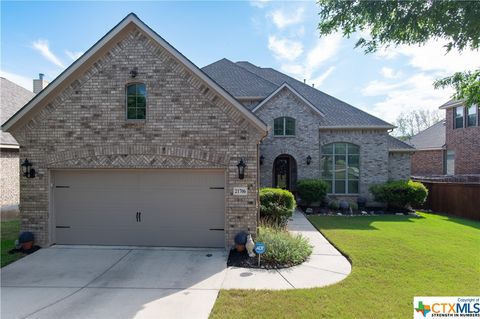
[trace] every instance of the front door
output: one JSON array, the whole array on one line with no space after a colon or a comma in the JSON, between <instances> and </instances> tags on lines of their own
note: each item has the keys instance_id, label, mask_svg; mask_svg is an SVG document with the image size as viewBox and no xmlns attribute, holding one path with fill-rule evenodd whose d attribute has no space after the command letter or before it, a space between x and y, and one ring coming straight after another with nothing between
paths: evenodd
<instances>
[{"instance_id":1,"label":"front door","mask_svg":"<svg viewBox=\"0 0 480 319\"><path fill-rule=\"evenodd\" d=\"M277 157L274 163L274 188L290 189L290 180L291 166L291 162L290 157L286 156L281 156Z\"/></svg>"}]
</instances>

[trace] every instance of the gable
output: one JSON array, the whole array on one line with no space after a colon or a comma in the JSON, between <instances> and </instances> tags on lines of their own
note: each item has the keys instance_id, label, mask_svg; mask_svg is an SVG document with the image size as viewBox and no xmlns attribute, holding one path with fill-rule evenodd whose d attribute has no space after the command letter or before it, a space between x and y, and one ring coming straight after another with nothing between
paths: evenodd
<instances>
[{"instance_id":1,"label":"gable","mask_svg":"<svg viewBox=\"0 0 480 319\"><path fill-rule=\"evenodd\" d=\"M142 37L146 47L153 51L160 59L171 60L174 65L175 71L181 73L185 79L211 101L225 110L233 118L240 118L248 122L259 132L266 132L266 125L252 113L244 107L227 92L207 76L197 67L139 19L135 14L131 13L94 45L81 57L62 73L48 86L7 121L2 128L8 131L25 124L35 115L41 113L44 109L53 108L79 89L94 74L101 72L103 66L124 49L125 44L124 37L131 37L136 34ZM124 70L127 74L130 70Z\"/></svg>"}]
</instances>

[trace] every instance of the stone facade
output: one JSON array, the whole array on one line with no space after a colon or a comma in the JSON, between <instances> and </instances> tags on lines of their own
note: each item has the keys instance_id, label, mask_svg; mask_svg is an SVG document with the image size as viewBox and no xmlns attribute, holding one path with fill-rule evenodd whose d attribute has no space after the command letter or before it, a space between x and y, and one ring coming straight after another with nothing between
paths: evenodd
<instances>
[{"instance_id":1,"label":"stone facade","mask_svg":"<svg viewBox=\"0 0 480 319\"><path fill-rule=\"evenodd\" d=\"M50 98L47 105L25 124L14 126L12 133L21 146L20 157L29 159L37 171L37 178L21 178L21 229L34 233L39 244L44 245L52 243L53 228L49 201L52 169L106 168L224 168L226 172L226 226L226 248L232 244L234 235L240 231L256 232L258 211L257 174L258 145L264 133L248 121L240 111L208 87L205 83L171 55L155 41L138 29L131 28L122 30L115 42L109 44L102 55L78 77L72 79L63 91ZM145 82L147 89L147 118L143 121L126 121L125 116L125 85L132 81L129 72L135 67L139 68L135 82ZM236 164L243 157L246 163L245 179L239 181ZM248 186L249 192L247 196L233 196L234 186Z\"/></svg>"},{"instance_id":2,"label":"stone facade","mask_svg":"<svg viewBox=\"0 0 480 319\"><path fill-rule=\"evenodd\" d=\"M0 173L0 179L1 199L0 206L3 207L7 206L18 205L19 201L19 163L19 154L18 149L14 149L2 148L0 151L0 165L1 169Z\"/></svg>"},{"instance_id":3,"label":"stone facade","mask_svg":"<svg viewBox=\"0 0 480 319\"><path fill-rule=\"evenodd\" d=\"M447 150L455 150L455 169L454 173L459 175L466 174L480 174L480 126L467 127L454 129L454 109L450 108L446 110L446 146Z\"/></svg>"},{"instance_id":4,"label":"stone facade","mask_svg":"<svg viewBox=\"0 0 480 319\"><path fill-rule=\"evenodd\" d=\"M436 175L440 175L444 174L444 150L417 150L412 156L412 162L411 173L413 176Z\"/></svg>"},{"instance_id":5,"label":"stone facade","mask_svg":"<svg viewBox=\"0 0 480 319\"><path fill-rule=\"evenodd\" d=\"M389 174L389 155L387 141L388 134L386 130L321 130L319 135L320 147L326 144L337 142L345 142L354 144L360 146L360 167L359 190L359 195L373 201L372 196L369 191L369 187L374 184L387 182ZM344 194L342 197L346 197ZM352 195L355 197L358 195ZM319 163L317 164L319 168Z\"/></svg>"},{"instance_id":6,"label":"stone facade","mask_svg":"<svg viewBox=\"0 0 480 319\"><path fill-rule=\"evenodd\" d=\"M287 88L284 88L257 110L255 114L267 124L269 128L268 136L262 142L260 148L260 154L264 156L263 164L260 169L260 182L262 187L271 187L273 184L273 167L275 159L280 155L287 154L291 156L295 159L297 168L297 179L316 178L320 177L319 150L319 145L318 132L321 115L316 112ZM295 118L296 136L273 136L273 129L274 119L279 117L290 117ZM306 160L307 156L312 156L311 164L307 165Z\"/></svg>"},{"instance_id":7,"label":"stone facade","mask_svg":"<svg viewBox=\"0 0 480 319\"><path fill-rule=\"evenodd\" d=\"M388 180L409 180L411 173L411 153L407 152L389 152L388 163Z\"/></svg>"}]
</instances>

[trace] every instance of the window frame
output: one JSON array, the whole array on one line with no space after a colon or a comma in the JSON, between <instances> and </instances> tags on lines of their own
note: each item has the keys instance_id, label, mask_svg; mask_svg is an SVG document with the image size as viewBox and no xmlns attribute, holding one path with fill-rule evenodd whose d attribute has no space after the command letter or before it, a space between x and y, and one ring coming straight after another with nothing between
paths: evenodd
<instances>
[{"instance_id":1,"label":"window frame","mask_svg":"<svg viewBox=\"0 0 480 319\"><path fill-rule=\"evenodd\" d=\"M331 191L327 194L333 195L337 195L352 196L360 194L360 175L361 169L360 162L360 157L361 153L360 146L356 144L348 142L332 142L321 146L321 157L322 161L321 174L321 178L326 181L331 181ZM345 179L337 179L335 176L336 164L336 156L345 156ZM349 178L350 156L358 156L358 179L353 179ZM331 156L331 171L330 178L326 178L324 172L323 165L323 156ZM338 182L342 181L344 184L345 193L337 193L335 185L338 180ZM335 145L344 143L345 147L345 153L336 154L336 149ZM349 187L349 182L353 182L355 181L358 183L357 188L357 192L350 192ZM358 150L358 152L352 153L349 152L349 145L355 146ZM331 153L323 151L325 147L330 146L330 144L332 149Z\"/></svg>"},{"instance_id":2,"label":"window frame","mask_svg":"<svg viewBox=\"0 0 480 319\"><path fill-rule=\"evenodd\" d=\"M454 129L464 128L465 126L465 107L461 106L460 106L453 108L453 113ZM457 123L460 118L461 118L462 126L457 126ZM462 114L462 116L457 116L457 110L461 110Z\"/></svg>"},{"instance_id":3,"label":"window frame","mask_svg":"<svg viewBox=\"0 0 480 319\"><path fill-rule=\"evenodd\" d=\"M147 86L145 82L136 81L134 82L130 82L126 83L125 88L125 117L126 121L133 122L142 122L146 121L147 117L147 109L148 101ZM129 118L128 111L130 107L129 108L128 99L129 95L128 91L129 87L133 86L133 85L137 86L139 85L143 85L145 90L144 99L145 97L145 117L143 118ZM136 111L139 107L135 107Z\"/></svg>"},{"instance_id":4,"label":"window frame","mask_svg":"<svg viewBox=\"0 0 480 319\"><path fill-rule=\"evenodd\" d=\"M467 115L465 116L466 120L465 121L466 127L471 127L480 126L479 123L479 116L480 106L478 106L475 104L474 104L469 107L465 107L465 111L463 112ZM473 117L475 121L475 123L471 125L469 123L470 117ZM473 114L469 114L469 110L471 109L475 110L475 113Z\"/></svg>"},{"instance_id":5,"label":"window frame","mask_svg":"<svg viewBox=\"0 0 480 319\"><path fill-rule=\"evenodd\" d=\"M296 119L292 117L286 116L282 116L275 118L273 122L273 136L276 137L295 137L296 135ZM276 121L281 119L282 121L282 134L276 134L275 125ZM293 122L293 134L287 134L287 119L292 120Z\"/></svg>"}]
</instances>

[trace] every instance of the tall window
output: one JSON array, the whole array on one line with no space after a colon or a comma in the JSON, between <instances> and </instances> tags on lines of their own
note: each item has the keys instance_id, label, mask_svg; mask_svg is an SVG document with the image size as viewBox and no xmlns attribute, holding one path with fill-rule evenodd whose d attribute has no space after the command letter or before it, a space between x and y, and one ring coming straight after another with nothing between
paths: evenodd
<instances>
[{"instance_id":1,"label":"tall window","mask_svg":"<svg viewBox=\"0 0 480 319\"><path fill-rule=\"evenodd\" d=\"M145 84L141 83L135 83L127 85L126 90L126 94L127 120L144 120L146 117L146 88Z\"/></svg>"},{"instance_id":2,"label":"tall window","mask_svg":"<svg viewBox=\"0 0 480 319\"><path fill-rule=\"evenodd\" d=\"M321 151L322 155L321 160L322 177L329 185L328 193L341 194L357 194L359 191L359 176L360 172L359 161L360 154L359 150L359 146L348 143L333 143L322 146Z\"/></svg>"},{"instance_id":3,"label":"tall window","mask_svg":"<svg viewBox=\"0 0 480 319\"><path fill-rule=\"evenodd\" d=\"M448 150L446 151L445 162L446 162L445 173L448 175L454 175L455 161L455 151L453 150Z\"/></svg>"},{"instance_id":4,"label":"tall window","mask_svg":"<svg viewBox=\"0 0 480 319\"><path fill-rule=\"evenodd\" d=\"M454 110L454 128L463 128L464 118L464 107L462 106L458 107L457 106Z\"/></svg>"},{"instance_id":5,"label":"tall window","mask_svg":"<svg viewBox=\"0 0 480 319\"><path fill-rule=\"evenodd\" d=\"M275 119L274 120L274 136L294 136L295 134L295 119L290 117L280 117Z\"/></svg>"},{"instance_id":6,"label":"tall window","mask_svg":"<svg viewBox=\"0 0 480 319\"><path fill-rule=\"evenodd\" d=\"M477 126L478 117L477 115L479 107L478 107L475 105L471 105L471 106L466 108L467 110L467 126Z\"/></svg>"}]
</instances>

